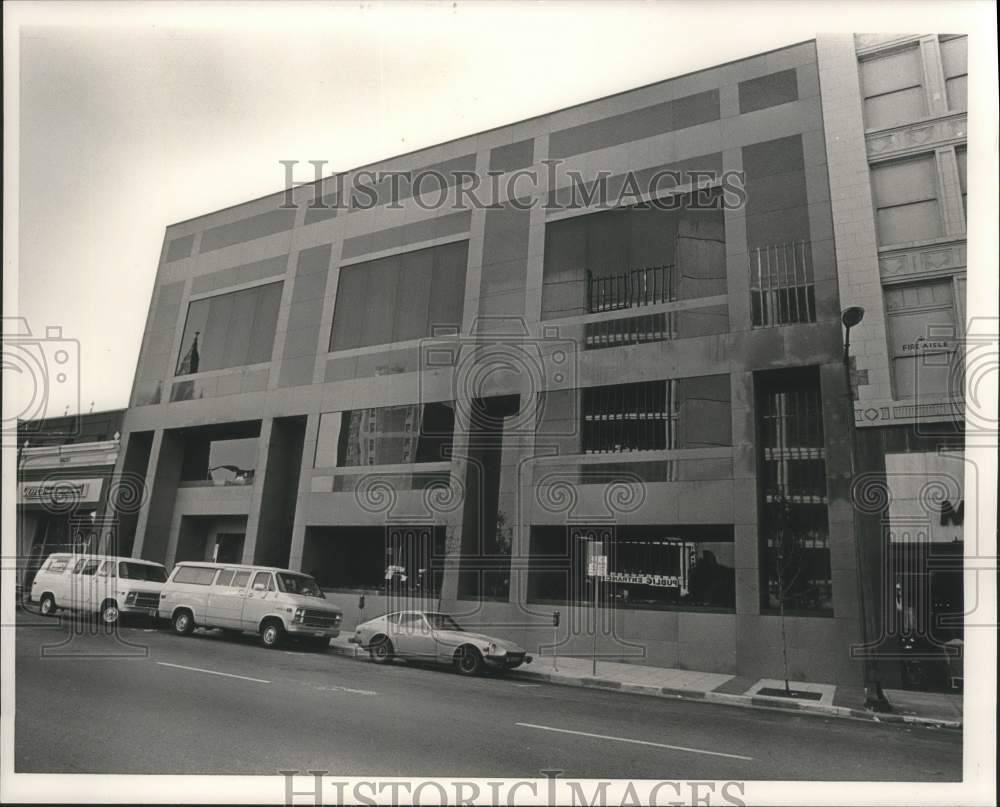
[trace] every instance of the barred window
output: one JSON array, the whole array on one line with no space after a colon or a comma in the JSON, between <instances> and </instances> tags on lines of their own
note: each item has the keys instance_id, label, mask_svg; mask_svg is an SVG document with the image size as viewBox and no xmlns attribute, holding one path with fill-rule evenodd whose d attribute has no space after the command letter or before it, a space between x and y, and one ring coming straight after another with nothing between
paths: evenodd
<instances>
[{"instance_id":1,"label":"barred window","mask_svg":"<svg viewBox=\"0 0 1000 807\"><path fill-rule=\"evenodd\" d=\"M586 388L582 389L582 450L586 453L618 453L727 445L731 444L730 384L728 374Z\"/></svg>"},{"instance_id":2,"label":"barred window","mask_svg":"<svg viewBox=\"0 0 1000 807\"><path fill-rule=\"evenodd\" d=\"M751 301L751 319L753 327L767 327L816 321L816 305L810 242L796 241L783 244L758 247L750 250L749 261Z\"/></svg>"},{"instance_id":3,"label":"barred window","mask_svg":"<svg viewBox=\"0 0 1000 807\"><path fill-rule=\"evenodd\" d=\"M761 515L761 594L763 608L808 612L832 611L832 577L830 561L826 474L826 456L819 375L815 368L799 370L764 373L758 377L757 412L763 505Z\"/></svg>"}]
</instances>

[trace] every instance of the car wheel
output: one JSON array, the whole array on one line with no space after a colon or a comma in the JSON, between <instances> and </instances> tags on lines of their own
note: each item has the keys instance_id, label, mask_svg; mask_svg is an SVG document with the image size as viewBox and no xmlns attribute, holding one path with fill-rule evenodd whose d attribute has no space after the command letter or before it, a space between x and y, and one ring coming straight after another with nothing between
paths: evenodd
<instances>
[{"instance_id":1,"label":"car wheel","mask_svg":"<svg viewBox=\"0 0 1000 807\"><path fill-rule=\"evenodd\" d=\"M120 612L115 601L109 600L103 604L100 612L100 616L102 623L109 626L117 623L120 618Z\"/></svg>"},{"instance_id":2,"label":"car wheel","mask_svg":"<svg viewBox=\"0 0 1000 807\"><path fill-rule=\"evenodd\" d=\"M44 616L53 616L57 608L54 598L51 594L46 594L42 596L40 603L40 613Z\"/></svg>"},{"instance_id":3,"label":"car wheel","mask_svg":"<svg viewBox=\"0 0 1000 807\"><path fill-rule=\"evenodd\" d=\"M482 656L476 648L467 645L460 648L456 654L455 663L459 673L468 676L474 676L479 673L483 665Z\"/></svg>"},{"instance_id":4,"label":"car wheel","mask_svg":"<svg viewBox=\"0 0 1000 807\"><path fill-rule=\"evenodd\" d=\"M267 648L272 649L280 645L284 635L284 631L280 623L272 620L265 623L261 628L260 633L260 637L262 645Z\"/></svg>"},{"instance_id":5,"label":"car wheel","mask_svg":"<svg viewBox=\"0 0 1000 807\"><path fill-rule=\"evenodd\" d=\"M179 635L190 635L194 629L194 622L192 614L188 611L182 610L173 615L172 626L174 632Z\"/></svg>"},{"instance_id":6,"label":"car wheel","mask_svg":"<svg viewBox=\"0 0 1000 807\"><path fill-rule=\"evenodd\" d=\"M384 636L374 638L369 646L369 651L371 659L376 663L385 664L391 661L394 656L394 649L390 640Z\"/></svg>"}]
</instances>

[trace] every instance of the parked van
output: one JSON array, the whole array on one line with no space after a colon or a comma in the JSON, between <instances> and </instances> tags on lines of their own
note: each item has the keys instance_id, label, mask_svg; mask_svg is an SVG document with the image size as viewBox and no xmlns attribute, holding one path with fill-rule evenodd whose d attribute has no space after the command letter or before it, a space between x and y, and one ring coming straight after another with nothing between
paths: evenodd
<instances>
[{"instance_id":1,"label":"parked van","mask_svg":"<svg viewBox=\"0 0 1000 807\"><path fill-rule=\"evenodd\" d=\"M86 554L54 553L47 558L33 580L30 597L32 602L38 602L42 615L51 615L60 609L98 613L105 624L115 624L123 614L143 615L155 617L159 608L160 591L166 579L166 571L163 565L134 558Z\"/></svg>"},{"instance_id":2,"label":"parked van","mask_svg":"<svg viewBox=\"0 0 1000 807\"><path fill-rule=\"evenodd\" d=\"M287 637L298 639L317 649L327 648L330 639L339 636L343 612L326 600L316 581L308 575L281 568L207 562L181 562L174 569L160 595L159 616L169 621L174 632L181 635L191 634L195 627L217 628L234 633L257 632L264 647L275 648Z\"/></svg>"}]
</instances>

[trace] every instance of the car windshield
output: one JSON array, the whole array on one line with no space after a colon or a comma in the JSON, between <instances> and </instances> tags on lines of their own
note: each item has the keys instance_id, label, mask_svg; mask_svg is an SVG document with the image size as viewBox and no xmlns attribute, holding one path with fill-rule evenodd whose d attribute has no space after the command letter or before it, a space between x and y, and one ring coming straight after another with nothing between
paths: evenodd
<instances>
[{"instance_id":1,"label":"car windshield","mask_svg":"<svg viewBox=\"0 0 1000 807\"><path fill-rule=\"evenodd\" d=\"M119 564L119 577L124 579L139 580L151 582L166 582L166 576L165 569L158 566L136 563L123 562Z\"/></svg>"},{"instance_id":2,"label":"car windshield","mask_svg":"<svg viewBox=\"0 0 1000 807\"><path fill-rule=\"evenodd\" d=\"M462 631L462 628L449 615L440 613L428 613L426 616L430 623L432 628L436 630L445 630Z\"/></svg>"},{"instance_id":3,"label":"car windshield","mask_svg":"<svg viewBox=\"0 0 1000 807\"><path fill-rule=\"evenodd\" d=\"M285 593L321 598L325 598L317 583L313 578L303 575L299 575L283 573L278 573L277 577L279 590Z\"/></svg>"}]
</instances>

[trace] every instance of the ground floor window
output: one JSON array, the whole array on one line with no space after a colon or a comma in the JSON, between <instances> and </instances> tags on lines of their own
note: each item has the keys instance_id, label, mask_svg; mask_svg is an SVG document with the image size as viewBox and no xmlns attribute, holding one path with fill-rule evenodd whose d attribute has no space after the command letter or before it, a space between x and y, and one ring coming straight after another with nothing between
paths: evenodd
<instances>
[{"instance_id":1,"label":"ground floor window","mask_svg":"<svg viewBox=\"0 0 1000 807\"><path fill-rule=\"evenodd\" d=\"M435 597L440 595L444 564L444 550L445 532L443 527L426 525L388 525L383 527L308 527L306 533L302 571L315 577L323 588L379 592L403 596Z\"/></svg>"},{"instance_id":2,"label":"ground floor window","mask_svg":"<svg viewBox=\"0 0 1000 807\"><path fill-rule=\"evenodd\" d=\"M594 601L593 578L588 575L588 560L595 544L607 559L606 573L600 578L598 595L602 601L630 608L697 608L730 610L735 606L734 542L732 525L632 525L628 526L536 526L531 529L531 552L528 577L528 598L530 602L587 603Z\"/></svg>"}]
</instances>

